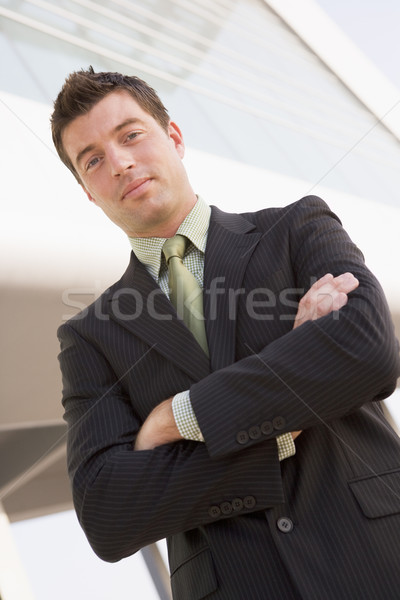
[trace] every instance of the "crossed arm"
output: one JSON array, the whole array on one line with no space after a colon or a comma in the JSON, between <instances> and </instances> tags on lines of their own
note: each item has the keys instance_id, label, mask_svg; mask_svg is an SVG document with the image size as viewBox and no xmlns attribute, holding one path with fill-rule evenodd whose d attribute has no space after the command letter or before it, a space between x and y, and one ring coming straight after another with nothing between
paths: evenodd
<instances>
[{"instance_id":1,"label":"crossed arm","mask_svg":"<svg viewBox=\"0 0 400 600\"><path fill-rule=\"evenodd\" d=\"M350 292L357 288L359 281L349 272L336 277L329 273L315 282L300 301L293 327L295 329L307 321L317 319L345 306ZM172 396L158 405L149 415L137 435L134 450L150 450L164 444L178 441L183 439L176 424L172 408ZM291 433L294 440L302 431L296 431Z\"/></svg>"}]
</instances>

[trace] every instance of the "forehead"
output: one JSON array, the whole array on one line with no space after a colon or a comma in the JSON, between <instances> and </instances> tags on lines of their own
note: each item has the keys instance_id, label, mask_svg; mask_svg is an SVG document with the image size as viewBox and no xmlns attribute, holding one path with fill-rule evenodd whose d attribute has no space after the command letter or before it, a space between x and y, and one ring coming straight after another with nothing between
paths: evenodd
<instances>
[{"instance_id":1,"label":"forehead","mask_svg":"<svg viewBox=\"0 0 400 600\"><path fill-rule=\"evenodd\" d=\"M66 126L62 134L62 139L65 150L76 167L75 159L87 145L96 145L116 134L124 124L130 122L138 124L152 124L156 123L153 117L143 109L138 103L127 91L122 90L110 93L99 101L86 113L77 117Z\"/></svg>"}]
</instances>

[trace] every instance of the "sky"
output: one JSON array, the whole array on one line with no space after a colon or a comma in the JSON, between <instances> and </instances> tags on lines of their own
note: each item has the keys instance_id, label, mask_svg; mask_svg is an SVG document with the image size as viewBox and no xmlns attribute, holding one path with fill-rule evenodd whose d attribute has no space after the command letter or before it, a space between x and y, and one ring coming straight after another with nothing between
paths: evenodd
<instances>
[{"instance_id":1,"label":"sky","mask_svg":"<svg viewBox=\"0 0 400 600\"><path fill-rule=\"evenodd\" d=\"M12 526L13 535L36 600L66 600L72 598L90 600L115 600L119 598L143 600L157 600L158 597L145 567L140 553L116 565L109 565L99 560L90 549L73 512L68 512L18 523ZM396 0L319 0L317 2L380 70L400 89L400 71L398 59L400 55L400 43L398 33L398 25L400 21L400 2ZM44 567L49 564L52 554L51 568L45 571ZM142 585L141 592L136 588L139 579ZM59 552L60 543L66 552ZM38 560L32 560L36 556Z\"/></svg>"},{"instance_id":2,"label":"sky","mask_svg":"<svg viewBox=\"0 0 400 600\"><path fill-rule=\"evenodd\" d=\"M398 32L400 21L400 2L396 0L317 0L317 4L328 14L343 31L384 74L400 89L400 66L399 62L400 50L400 40Z\"/></svg>"}]
</instances>

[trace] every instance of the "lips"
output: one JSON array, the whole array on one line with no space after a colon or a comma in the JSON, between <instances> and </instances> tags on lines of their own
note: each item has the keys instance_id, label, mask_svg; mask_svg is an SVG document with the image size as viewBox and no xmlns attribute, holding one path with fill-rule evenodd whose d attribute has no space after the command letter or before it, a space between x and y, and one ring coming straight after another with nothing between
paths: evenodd
<instances>
[{"instance_id":1,"label":"lips","mask_svg":"<svg viewBox=\"0 0 400 600\"><path fill-rule=\"evenodd\" d=\"M124 189L122 195L122 200L124 200L127 196L131 197L141 193L142 189L147 183L151 181L147 176L142 178L138 178L128 184Z\"/></svg>"}]
</instances>

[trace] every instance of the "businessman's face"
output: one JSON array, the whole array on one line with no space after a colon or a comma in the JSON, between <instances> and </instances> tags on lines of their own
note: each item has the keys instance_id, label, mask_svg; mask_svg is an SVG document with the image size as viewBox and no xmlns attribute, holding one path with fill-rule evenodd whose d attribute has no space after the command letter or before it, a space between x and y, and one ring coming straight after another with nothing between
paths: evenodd
<instances>
[{"instance_id":1,"label":"businessman's face","mask_svg":"<svg viewBox=\"0 0 400 600\"><path fill-rule=\"evenodd\" d=\"M80 178L82 186L89 199L101 208L110 219L132 237L143 237L147 236L170 237L194 205L196 198L189 184L182 160L184 153L184 145L180 129L171 121L166 132L151 115L144 111L128 92L118 91L109 94L97 103L88 113L78 117L65 128L62 138L66 150Z\"/></svg>"}]
</instances>

